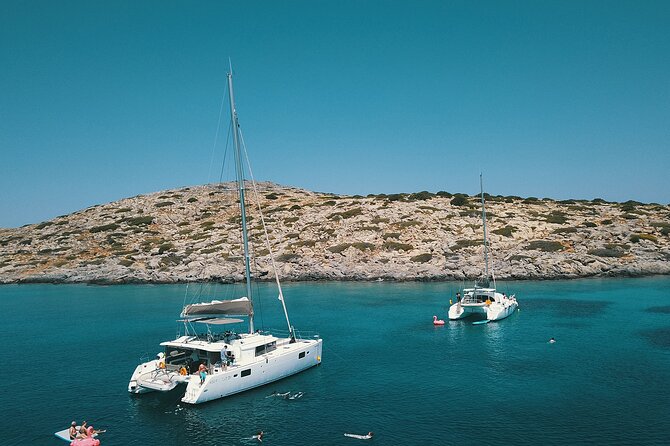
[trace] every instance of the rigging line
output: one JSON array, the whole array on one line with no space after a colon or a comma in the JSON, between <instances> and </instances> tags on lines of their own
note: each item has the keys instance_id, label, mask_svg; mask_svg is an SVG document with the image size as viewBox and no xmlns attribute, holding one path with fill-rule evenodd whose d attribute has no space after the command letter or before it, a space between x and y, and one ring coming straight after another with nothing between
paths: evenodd
<instances>
[{"instance_id":1,"label":"rigging line","mask_svg":"<svg viewBox=\"0 0 670 446\"><path fill-rule=\"evenodd\" d=\"M218 140L219 132L221 124L221 119L223 112L223 108L225 103L225 99L227 94L227 88L224 88L220 105L219 116L218 115L217 125L212 151L209 169L207 179L208 184L210 181L214 158L215 151Z\"/></svg>"},{"instance_id":2,"label":"rigging line","mask_svg":"<svg viewBox=\"0 0 670 446\"><path fill-rule=\"evenodd\" d=\"M275 280L278 290L279 295L278 297L282 304L282 306L285 316L289 332L289 336L295 341L295 337L293 328L290 322L282 290L281 284L279 280L278 271L275 262L274 253L270 244L267 228L262 211L257 185L252 170L241 129L239 131L239 135L247 164L258 209L264 233L266 244L266 248L268 249L272 268L274 272Z\"/></svg>"},{"instance_id":3,"label":"rigging line","mask_svg":"<svg viewBox=\"0 0 670 446\"><path fill-rule=\"evenodd\" d=\"M263 314L264 314L262 306L262 299L260 298L260 286L256 280L254 284L256 292L255 296L259 296L257 300L258 305L259 309L260 319L260 323L262 330L265 330L264 319ZM257 266L257 262L254 260L255 265Z\"/></svg>"},{"instance_id":4,"label":"rigging line","mask_svg":"<svg viewBox=\"0 0 670 446\"><path fill-rule=\"evenodd\" d=\"M226 141L226 146L224 152L219 179L219 183L221 183L222 182L226 160L227 153L230 143L232 127L232 117L231 119L228 128L228 133Z\"/></svg>"}]
</instances>

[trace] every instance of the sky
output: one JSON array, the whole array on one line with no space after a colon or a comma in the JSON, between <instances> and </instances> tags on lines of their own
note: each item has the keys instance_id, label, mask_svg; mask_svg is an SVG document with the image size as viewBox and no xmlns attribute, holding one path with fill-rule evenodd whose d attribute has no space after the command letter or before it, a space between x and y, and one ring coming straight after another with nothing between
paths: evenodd
<instances>
[{"instance_id":1,"label":"sky","mask_svg":"<svg viewBox=\"0 0 670 446\"><path fill-rule=\"evenodd\" d=\"M0 5L0 227L14 227L47 220L91 206L150 192L219 181L229 119L225 106L220 129L219 114L230 60L233 66L237 111L255 178L321 192L356 194L444 191L473 194L479 192L479 172L483 173L485 191L493 195L670 203L670 2L598 0L458 1L293 0L277 1L39 1L4 0Z\"/></svg>"}]
</instances>

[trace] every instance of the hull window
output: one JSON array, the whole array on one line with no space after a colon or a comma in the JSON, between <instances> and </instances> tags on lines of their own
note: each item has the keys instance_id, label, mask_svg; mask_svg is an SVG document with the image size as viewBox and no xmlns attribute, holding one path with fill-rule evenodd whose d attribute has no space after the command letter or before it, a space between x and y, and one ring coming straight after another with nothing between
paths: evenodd
<instances>
[{"instance_id":1,"label":"hull window","mask_svg":"<svg viewBox=\"0 0 670 446\"><path fill-rule=\"evenodd\" d=\"M299 359L301 359L305 357L305 352L301 352L300 354L299 352Z\"/></svg>"},{"instance_id":2,"label":"hull window","mask_svg":"<svg viewBox=\"0 0 670 446\"><path fill-rule=\"evenodd\" d=\"M241 377L249 376L251 373L251 369L248 369L241 371Z\"/></svg>"}]
</instances>

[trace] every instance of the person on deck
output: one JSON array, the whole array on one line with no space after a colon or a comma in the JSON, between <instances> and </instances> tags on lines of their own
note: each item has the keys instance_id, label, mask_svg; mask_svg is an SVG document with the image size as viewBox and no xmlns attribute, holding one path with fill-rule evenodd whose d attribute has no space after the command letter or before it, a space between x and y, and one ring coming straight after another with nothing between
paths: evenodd
<instances>
[{"instance_id":1,"label":"person on deck","mask_svg":"<svg viewBox=\"0 0 670 446\"><path fill-rule=\"evenodd\" d=\"M200 382L201 386L204 382L206 378L207 372L207 368L204 363L201 363L199 367Z\"/></svg>"},{"instance_id":2,"label":"person on deck","mask_svg":"<svg viewBox=\"0 0 670 446\"><path fill-rule=\"evenodd\" d=\"M223 349L221 351L221 360L222 366L225 370L227 366L228 364L229 366L229 352L227 349L227 345L224 345Z\"/></svg>"}]
</instances>

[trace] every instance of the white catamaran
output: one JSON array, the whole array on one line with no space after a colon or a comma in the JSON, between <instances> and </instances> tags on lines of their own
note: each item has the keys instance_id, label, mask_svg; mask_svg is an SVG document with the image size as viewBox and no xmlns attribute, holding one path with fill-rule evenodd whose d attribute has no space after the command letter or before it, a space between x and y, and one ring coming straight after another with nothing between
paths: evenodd
<instances>
[{"instance_id":1,"label":"white catamaran","mask_svg":"<svg viewBox=\"0 0 670 446\"><path fill-rule=\"evenodd\" d=\"M473 288L463 288L462 298L457 298L457 302L451 305L448 312L448 316L450 320L462 319L474 315L482 315L486 318L483 322L500 320L509 316L517 309L518 305L515 295L508 296L504 293L500 293L496 291L495 280L495 274L489 274L489 250L487 238L485 200L484 198L482 177L480 173L480 183L484 240L484 254L485 268L484 275L481 279L476 281ZM491 279L493 280L493 287L490 287Z\"/></svg>"},{"instance_id":2,"label":"white catamaran","mask_svg":"<svg viewBox=\"0 0 670 446\"><path fill-rule=\"evenodd\" d=\"M216 300L188 305L183 308L179 322L184 322L184 334L171 341L160 343L165 348L154 359L138 365L132 375L128 387L129 393L138 394L154 391L169 391L181 384L187 385L182 402L196 404L224 397L263 385L300 372L321 363L322 341L318 336L308 339L301 339L290 322L278 276L275 267L275 278L288 329L288 337L276 337L269 333L254 330L250 261L245 204L245 183L238 121L234 103L232 69L228 76L228 85L234 144L236 171L240 208L245 267L246 296L231 300ZM216 328L245 321L236 317L248 318L248 331L244 333L216 330ZM206 327L206 333L198 333L194 328L198 324ZM267 248L272 252L266 235Z\"/></svg>"}]
</instances>

